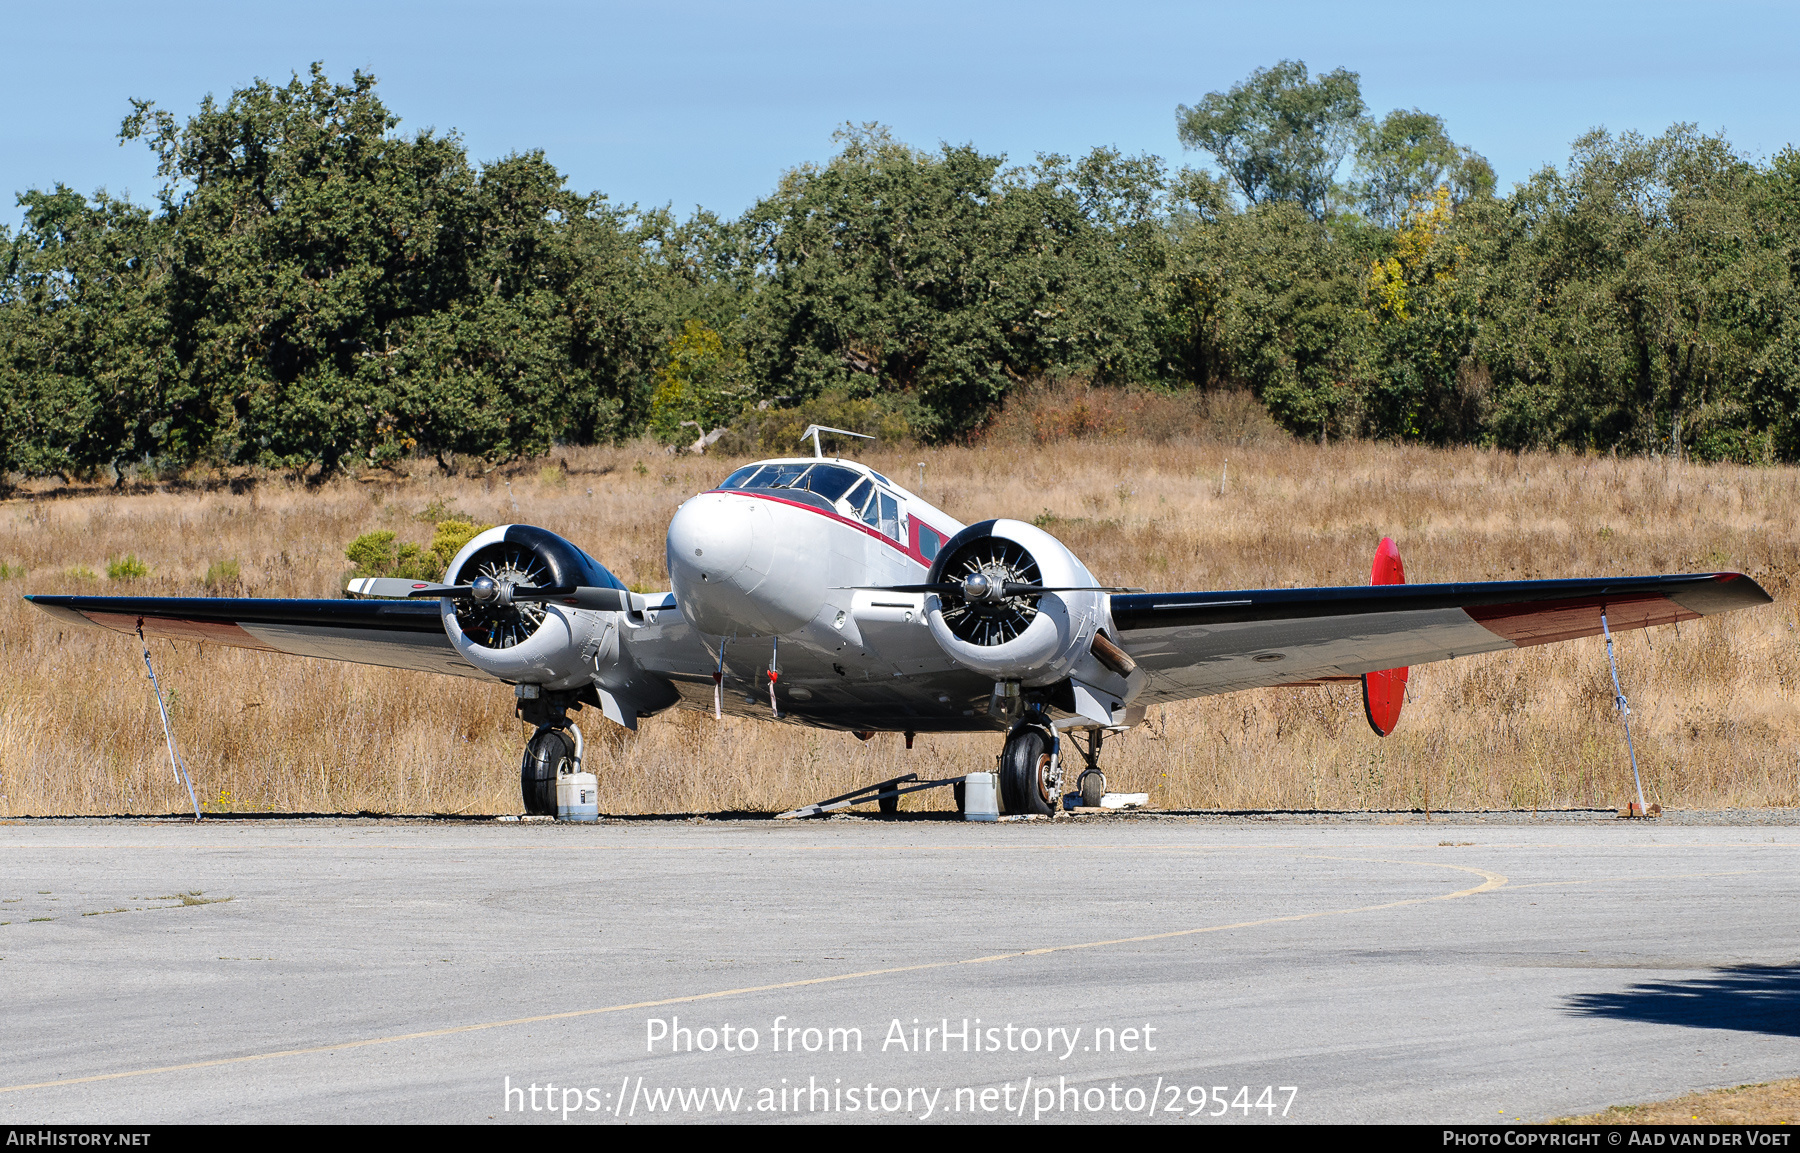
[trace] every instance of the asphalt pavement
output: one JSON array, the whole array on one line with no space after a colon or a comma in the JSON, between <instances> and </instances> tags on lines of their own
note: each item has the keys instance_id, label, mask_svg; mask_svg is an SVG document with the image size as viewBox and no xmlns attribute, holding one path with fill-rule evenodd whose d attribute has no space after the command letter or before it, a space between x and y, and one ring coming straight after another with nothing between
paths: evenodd
<instances>
[{"instance_id":1,"label":"asphalt pavement","mask_svg":"<svg viewBox=\"0 0 1800 1153\"><path fill-rule=\"evenodd\" d=\"M1799 827L1750 817L1714 825L1615 821L1369 823L1087 818L981 825L942 820L636 821L591 826L362 820L0 821L0 1123L202 1121L641 1123L667 1121L966 1123L1121 1121L1188 1125L1535 1120L1800 1073Z\"/></svg>"}]
</instances>

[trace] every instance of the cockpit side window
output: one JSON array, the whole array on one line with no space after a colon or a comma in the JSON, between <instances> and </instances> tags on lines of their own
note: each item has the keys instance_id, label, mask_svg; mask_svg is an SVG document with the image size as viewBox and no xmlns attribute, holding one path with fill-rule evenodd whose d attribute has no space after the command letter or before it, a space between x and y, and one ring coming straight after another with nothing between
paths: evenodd
<instances>
[{"instance_id":1,"label":"cockpit side window","mask_svg":"<svg viewBox=\"0 0 1800 1153\"><path fill-rule=\"evenodd\" d=\"M799 485L832 501L836 501L852 488L858 481L863 479L862 475L854 470L835 465L813 465Z\"/></svg>"},{"instance_id":2,"label":"cockpit side window","mask_svg":"<svg viewBox=\"0 0 1800 1153\"><path fill-rule=\"evenodd\" d=\"M884 491L879 494L880 516L879 529L886 536L897 541L901 539L899 501L892 495Z\"/></svg>"},{"instance_id":3,"label":"cockpit side window","mask_svg":"<svg viewBox=\"0 0 1800 1153\"><path fill-rule=\"evenodd\" d=\"M874 487L865 477L856 485L842 499L843 504L848 507L850 516L860 516L862 508L874 491Z\"/></svg>"}]
</instances>

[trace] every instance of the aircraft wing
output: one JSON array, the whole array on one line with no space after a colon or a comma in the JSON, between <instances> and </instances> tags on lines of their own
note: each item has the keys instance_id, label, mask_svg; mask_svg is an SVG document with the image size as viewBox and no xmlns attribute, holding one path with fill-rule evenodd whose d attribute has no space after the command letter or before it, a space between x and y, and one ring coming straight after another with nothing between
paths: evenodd
<instances>
[{"instance_id":1,"label":"aircraft wing","mask_svg":"<svg viewBox=\"0 0 1800 1153\"><path fill-rule=\"evenodd\" d=\"M222 645L491 680L461 657L444 631L437 601L184 598L29 595L25 600L61 619L134 635L141 622L145 636Z\"/></svg>"},{"instance_id":2,"label":"aircraft wing","mask_svg":"<svg viewBox=\"0 0 1800 1153\"><path fill-rule=\"evenodd\" d=\"M1352 679L1369 672L1600 634L1602 612L1613 632L1675 623L1730 610L1770 603L1771 597L1754 581L1736 572L1620 578L1421 585L1407 584L1218 592L1113 595L1110 602L1116 641L1146 673L1149 681L1136 703L1152 704L1244 689Z\"/></svg>"}]
</instances>

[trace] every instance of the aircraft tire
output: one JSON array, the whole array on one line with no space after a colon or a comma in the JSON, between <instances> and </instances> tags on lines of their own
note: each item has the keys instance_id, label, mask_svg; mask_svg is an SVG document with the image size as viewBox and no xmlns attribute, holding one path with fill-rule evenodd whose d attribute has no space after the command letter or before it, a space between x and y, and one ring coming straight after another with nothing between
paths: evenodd
<instances>
[{"instance_id":1,"label":"aircraft tire","mask_svg":"<svg viewBox=\"0 0 1800 1153\"><path fill-rule=\"evenodd\" d=\"M1079 780L1081 802L1084 807L1098 807L1106 791L1106 782L1103 774L1096 770L1084 773Z\"/></svg>"},{"instance_id":2,"label":"aircraft tire","mask_svg":"<svg viewBox=\"0 0 1800 1153\"><path fill-rule=\"evenodd\" d=\"M1048 778L1051 757L1049 739L1042 731L1034 728L1021 728L1009 737L1004 750L1000 778L1002 804L1007 814L1053 815L1056 801L1055 788Z\"/></svg>"},{"instance_id":3,"label":"aircraft tire","mask_svg":"<svg viewBox=\"0 0 1800 1153\"><path fill-rule=\"evenodd\" d=\"M959 781L952 785L952 792L955 810L959 814L964 813L966 808L965 791L965 784Z\"/></svg>"},{"instance_id":4,"label":"aircraft tire","mask_svg":"<svg viewBox=\"0 0 1800 1153\"><path fill-rule=\"evenodd\" d=\"M556 811L556 788L558 775L569 767L568 763L573 759L573 747L567 735L556 729L541 729L527 744L521 766L521 790L526 815L554 815Z\"/></svg>"},{"instance_id":5,"label":"aircraft tire","mask_svg":"<svg viewBox=\"0 0 1800 1153\"><path fill-rule=\"evenodd\" d=\"M884 816L892 816L898 813L900 799L898 795L890 797L882 797L877 801L880 814Z\"/></svg>"}]
</instances>

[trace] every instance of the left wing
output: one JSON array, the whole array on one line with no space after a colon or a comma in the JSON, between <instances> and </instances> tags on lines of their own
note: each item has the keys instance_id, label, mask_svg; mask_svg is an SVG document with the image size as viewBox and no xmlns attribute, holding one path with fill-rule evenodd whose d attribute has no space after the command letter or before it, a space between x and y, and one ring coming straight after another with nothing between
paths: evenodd
<instances>
[{"instance_id":1,"label":"left wing","mask_svg":"<svg viewBox=\"0 0 1800 1153\"><path fill-rule=\"evenodd\" d=\"M1365 673L1600 634L1602 613L1613 632L1675 623L1730 610L1770 603L1771 597L1754 581L1736 572L1620 578L1421 585L1386 585L1220 592L1113 595L1110 602L1116 641L1149 677L1137 704L1159 703L1251 688L1354 679Z\"/></svg>"},{"instance_id":2,"label":"left wing","mask_svg":"<svg viewBox=\"0 0 1800 1153\"><path fill-rule=\"evenodd\" d=\"M462 658L444 631L438 601L181 598L28 595L25 600L61 619L133 635L141 625L145 636L216 644L327 659L492 680Z\"/></svg>"}]
</instances>

